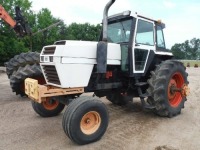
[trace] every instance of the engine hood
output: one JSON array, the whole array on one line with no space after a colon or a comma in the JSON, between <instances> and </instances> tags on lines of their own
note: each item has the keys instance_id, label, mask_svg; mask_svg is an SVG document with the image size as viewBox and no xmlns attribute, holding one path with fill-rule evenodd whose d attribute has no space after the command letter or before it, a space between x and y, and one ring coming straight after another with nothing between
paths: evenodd
<instances>
[{"instance_id":1,"label":"engine hood","mask_svg":"<svg viewBox=\"0 0 200 150\"><path fill-rule=\"evenodd\" d=\"M42 55L46 55L58 57L64 57L79 58L83 58L96 59L97 53L97 43L99 42L83 41L73 41L67 40L65 41L58 41L54 43L54 45L45 46L42 51L41 54ZM108 43L108 50L107 59L121 60L121 49L119 44L112 43Z\"/></svg>"}]
</instances>

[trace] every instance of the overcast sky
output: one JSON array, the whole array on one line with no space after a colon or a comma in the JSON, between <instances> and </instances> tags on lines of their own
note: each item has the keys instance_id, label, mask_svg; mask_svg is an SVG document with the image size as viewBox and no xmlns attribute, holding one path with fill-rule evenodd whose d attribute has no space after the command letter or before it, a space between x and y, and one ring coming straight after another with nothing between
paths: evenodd
<instances>
[{"instance_id":1,"label":"overcast sky","mask_svg":"<svg viewBox=\"0 0 200 150\"><path fill-rule=\"evenodd\" d=\"M181 43L185 41L185 40L189 40L195 37L200 39L200 0L147 0L117 0L114 4L110 9L109 13L110 15L128 10L131 10L133 14L136 12L145 16L155 19L155 20L160 19L166 24L165 35L166 44L169 49L176 43ZM32 8L36 13L42 8L47 8L51 11L53 16L57 17L65 21L66 24L69 24L73 22L82 23L87 22L91 24L96 24L101 22L103 14L103 10L105 5L109 0L32 0Z\"/></svg>"}]
</instances>

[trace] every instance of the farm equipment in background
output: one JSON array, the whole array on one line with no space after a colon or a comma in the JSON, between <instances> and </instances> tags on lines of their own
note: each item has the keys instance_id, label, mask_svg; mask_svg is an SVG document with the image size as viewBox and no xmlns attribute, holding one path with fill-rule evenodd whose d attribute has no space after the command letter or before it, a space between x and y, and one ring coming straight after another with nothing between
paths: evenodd
<instances>
[{"instance_id":1,"label":"farm equipment in background","mask_svg":"<svg viewBox=\"0 0 200 150\"><path fill-rule=\"evenodd\" d=\"M64 131L69 138L76 143L81 144L87 144L99 140L103 135L107 129L109 117L106 106L97 98L106 96L108 100L117 105L130 105L136 96L140 98L143 109L150 109L159 116L168 117L172 117L180 114L189 92L186 69L182 63L173 59L172 53L166 49L163 32L165 24L160 21L155 20L139 15L136 13L131 15L131 11L127 11L108 17L108 10L116 0L110 0L104 10L103 27L99 42L81 41L58 41L51 45L43 47L40 56L40 64L47 85L40 85L37 80L29 78L25 79L25 89L26 93L32 100L32 106L36 113L43 117L50 117L58 115L64 108L66 104L70 103L64 113L62 123ZM80 96L82 93L92 92L98 97L90 97Z\"/></svg>"},{"instance_id":2,"label":"farm equipment in background","mask_svg":"<svg viewBox=\"0 0 200 150\"><path fill-rule=\"evenodd\" d=\"M0 18L6 22L14 31L18 37L30 36L30 52L22 53L13 57L9 61L5 63L6 68L6 72L10 80L10 84L13 92L16 92L16 95L20 94L18 95L24 96L25 94L24 84L24 80L28 77L34 78L38 80L40 84L44 84L45 82L39 63L40 61L40 53L32 51L32 36L37 35L35 34L41 33L58 25L62 22L60 21L34 33L33 34L31 30L28 23L24 17L19 7L15 7L15 15L14 19L10 16L6 10L0 4Z\"/></svg>"},{"instance_id":3,"label":"farm equipment in background","mask_svg":"<svg viewBox=\"0 0 200 150\"><path fill-rule=\"evenodd\" d=\"M22 37L27 35L31 35L32 33L32 32L27 22L24 18L19 7L15 7L15 19L12 18L4 8L1 4L0 6L0 18L2 19L8 24L12 27L17 35L18 36Z\"/></svg>"}]
</instances>

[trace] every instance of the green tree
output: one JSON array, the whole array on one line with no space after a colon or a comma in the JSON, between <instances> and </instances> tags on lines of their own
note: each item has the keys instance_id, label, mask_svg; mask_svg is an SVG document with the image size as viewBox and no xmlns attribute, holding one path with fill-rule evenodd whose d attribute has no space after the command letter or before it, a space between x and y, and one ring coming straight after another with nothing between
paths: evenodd
<instances>
[{"instance_id":1,"label":"green tree","mask_svg":"<svg viewBox=\"0 0 200 150\"><path fill-rule=\"evenodd\" d=\"M190 40L186 40L184 43L178 44L174 44L176 45L172 46L171 50L174 55L176 59L182 59L195 60L200 59L200 39L194 38L189 41Z\"/></svg>"},{"instance_id":2,"label":"green tree","mask_svg":"<svg viewBox=\"0 0 200 150\"><path fill-rule=\"evenodd\" d=\"M195 60L200 59L200 39L192 38L194 39L190 40L190 45L189 43L190 50L189 48L190 52L188 53L190 57L190 59Z\"/></svg>"},{"instance_id":3,"label":"green tree","mask_svg":"<svg viewBox=\"0 0 200 150\"><path fill-rule=\"evenodd\" d=\"M174 44L176 45L172 46L171 50L173 54L176 59L185 59L185 53L184 49L183 44Z\"/></svg>"},{"instance_id":4,"label":"green tree","mask_svg":"<svg viewBox=\"0 0 200 150\"><path fill-rule=\"evenodd\" d=\"M47 45L52 44L56 41L61 40L74 40L93 41L97 41L99 37L101 29L101 24L95 25L90 25L89 23L81 24L73 23L67 26L62 22L58 25L43 31L44 27L45 29L56 22L60 21L60 19L54 17L51 13L51 11L46 8L44 8L37 13L34 13L31 9L31 2L28 0L0 0L0 3L11 16L13 19L15 12L15 6L19 6L21 9L32 30L33 34L30 38L29 36L22 38L17 38L15 32L11 30L10 26L6 24L3 20L0 20L0 40L1 38L0 45L0 65L9 60L9 59L22 52L26 52L31 50L40 52L43 46ZM42 32L37 32L42 30Z\"/></svg>"},{"instance_id":5,"label":"green tree","mask_svg":"<svg viewBox=\"0 0 200 150\"><path fill-rule=\"evenodd\" d=\"M16 37L15 33L11 30L10 26L6 24L3 20L0 20L0 40L1 38L0 45L0 65L1 65L6 61L17 54L28 51L28 49L25 45L24 42ZM30 10L31 4L32 3L27 0L0 0L0 3L10 15L13 19L14 18L15 10L15 6L20 6L23 11L25 16L29 16L31 11Z\"/></svg>"},{"instance_id":6,"label":"green tree","mask_svg":"<svg viewBox=\"0 0 200 150\"><path fill-rule=\"evenodd\" d=\"M46 8L43 8L36 16L35 21L36 19L34 27L32 28L33 34L32 38L33 50L36 51L41 51L42 47L45 45L53 44L55 41L60 40L60 39L62 36L60 33L60 32L63 28L64 31L66 27L64 23L62 22L57 26L52 27L47 30L45 30L42 32L37 33L37 31L43 30L51 25L60 21L58 18L53 17L53 14L52 16L51 11Z\"/></svg>"},{"instance_id":7,"label":"green tree","mask_svg":"<svg viewBox=\"0 0 200 150\"><path fill-rule=\"evenodd\" d=\"M97 41L99 37L101 29L101 25L100 24L96 25L90 25L89 23L81 24L74 23L70 24L67 28L67 34L66 39L71 40L75 40L92 41Z\"/></svg>"}]
</instances>

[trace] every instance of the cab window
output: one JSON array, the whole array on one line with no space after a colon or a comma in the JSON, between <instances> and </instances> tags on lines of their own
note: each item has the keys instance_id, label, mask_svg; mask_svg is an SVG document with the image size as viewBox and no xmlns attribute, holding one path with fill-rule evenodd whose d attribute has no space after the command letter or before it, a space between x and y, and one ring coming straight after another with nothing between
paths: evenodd
<instances>
[{"instance_id":1,"label":"cab window","mask_svg":"<svg viewBox=\"0 0 200 150\"><path fill-rule=\"evenodd\" d=\"M136 37L136 41L134 41L138 44L149 45L153 46L154 44L154 30L153 23L148 22L143 20L138 20L137 31Z\"/></svg>"},{"instance_id":2,"label":"cab window","mask_svg":"<svg viewBox=\"0 0 200 150\"><path fill-rule=\"evenodd\" d=\"M157 26L157 47L162 48L166 49L165 48L165 44L164 40L163 31L161 26Z\"/></svg>"},{"instance_id":3,"label":"cab window","mask_svg":"<svg viewBox=\"0 0 200 150\"><path fill-rule=\"evenodd\" d=\"M129 42L130 34L131 29L132 19L128 19L130 20L127 20L111 23L108 24L108 42L114 43L118 43Z\"/></svg>"}]
</instances>

